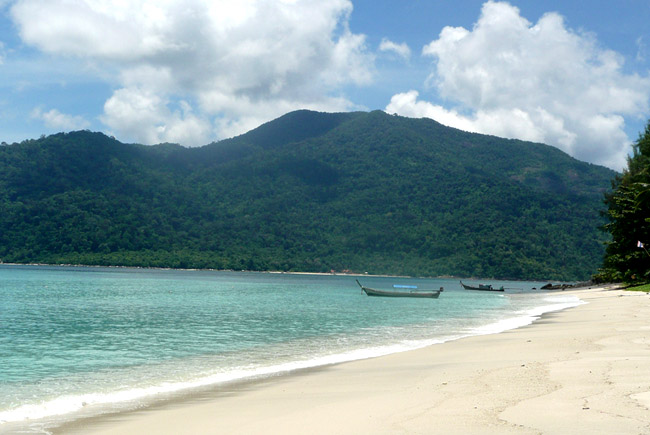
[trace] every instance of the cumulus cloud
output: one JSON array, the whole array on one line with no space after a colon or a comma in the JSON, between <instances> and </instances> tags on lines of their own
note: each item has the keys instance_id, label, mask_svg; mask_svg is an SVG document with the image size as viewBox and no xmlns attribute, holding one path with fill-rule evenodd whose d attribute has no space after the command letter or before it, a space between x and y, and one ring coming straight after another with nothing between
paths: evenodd
<instances>
[{"instance_id":1,"label":"cumulus cloud","mask_svg":"<svg viewBox=\"0 0 650 435\"><path fill-rule=\"evenodd\" d=\"M153 92L138 88L123 88L116 91L106 102L104 106L104 114L101 118L105 124L117 128L120 133L130 137L134 137L144 143L150 143L167 142L193 144L206 144L211 132L210 122L204 118L195 115L189 103L185 101L178 101L178 110L172 111L170 101Z\"/></svg>"},{"instance_id":2,"label":"cumulus cloud","mask_svg":"<svg viewBox=\"0 0 650 435\"><path fill-rule=\"evenodd\" d=\"M405 43L398 44L385 38L383 38L380 44L379 49L380 51L385 52L393 53L405 60L410 59L411 51L407 44Z\"/></svg>"},{"instance_id":3,"label":"cumulus cloud","mask_svg":"<svg viewBox=\"0 0 650 435\"><path fill-rule=\"evenodd\" d=\"M471 30L460 27L444 27L438 38L423 48L423 55L432 57L436 62L427 83L444 99L456 105L454 111L425 101L418 101L418 93L411 92L395 95L385 110L411 116L427 116L456 127L478 132L547 143L556 146L577 158L619 169L623 168L630 141L624 131L626 117L639 117L647 113L650 93L650 78L623 73L623 56L599 47L593 36L568 29L559 13L547 13L535 25L521 16L518 9L505 2L488 1L483 6L480 17Z\"/></svg>"},{"instance_id":4,"label":"cumulus cloud","mask_svg":"<svg viewBox=\"0 0 650 435\"><path fill-rule=\"evenodd\" d=\"M87 129L90 125L90 123L80 116L76 116L62 113L56 109L45 111L41 108L37 107L31 113L32 118L42 120L46 126L52 129L69 131L74 130Z\"/></svg>"},{"instance_id":5,"label":"cumulus cloud","mask_svg":"<svg viewBox=\"0 0 650 435\"><path fill-rule=\"evenodd\" d=\"M418 100L419 92L412 90L407 92L394 95L386 109L388 113L397 113L403 116L418 118L431 118L445 125L467 131L472 132L479 132L469 119L454 110L449 110L440 105L436 105L429 102Z\"/></svg>"},{"instance_id":6,"label":"cumulus cloud","mask_svg":"<svg viewBox=\"0 0 650 435\"><path fill-rule=\"evenodd\" d=\"M103 122L118 135L124 134L143 143L174 141L189 145L201 145L215 139L238 133L291 110L306 107L321 109L348 110L355 107L350 101L335 96L343 85L369 83L373 75L373 57L365 47L365 37L349 31L348 22L352 7L350 0L182 0L137 0L126 2L106 0L18 0L10 11L23 41L47 53L78 57L119 72L116 89L104 106Z\"/></svg>"}]
</instances>

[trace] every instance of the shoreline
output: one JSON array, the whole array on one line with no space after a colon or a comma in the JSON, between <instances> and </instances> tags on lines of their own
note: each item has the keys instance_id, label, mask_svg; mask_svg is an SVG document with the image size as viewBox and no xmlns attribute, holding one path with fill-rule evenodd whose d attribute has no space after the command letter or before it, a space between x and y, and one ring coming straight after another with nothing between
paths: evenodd
<instances>
[{"instance_id":1,"label":"shoreline","mask_svg":"<svg viewBox=\"0 0 650 435\"><path fill-rule=\"evenodd\" d=\"M249 273L272 274L283 275L281 274L316 276L338 276L361 277L396 278L431 279L448 279L494 281L541 282L566 282L564 281L549 279L542 279L538 280L507 278L485 278L453 276L449 275L433 276L416 276L404 275L372 274L365 272L345 272L341 271L327 272L312 272L292 271L270 270L242 270L201 268L203 269L183 268L138 266L106 265L71 264L55 263L21 263L1 262L0 260L0 265L15 266L56 267L102 268L113 269L130 269L160 271L192 271ZM578 288L585 282L575 281L565 281L568 282L575 282L576 284L568 286L567 289ZM586 284L593 286L597 284Z\"/></svg>"},{"instance_id":2,"label":"shoreline","mask_svg":"<svg viewBox=\"0 0 650 435\"><path fill-rule=\"evenodd\" d=\"M604 288L565 290L588 303L569 309L547 313L530 325L496 334L468 337L415 350L373 358L301 370L262 380L226 386L186 396L140 410L75 421L56 429L54 433L118 434L123 433L334 433L576 433L649 433L650 428L650 328L644 322L650 315L649 295Z\"/></svg>"},{"instance_id":3,"label":"shoreline","mask_svg":"<svg viewBox=\"0 0 650 435\"><path fill-rule=\"evenodd\" d=\"M22 263L0 262L0 266L4 265L13 266L59 267L99 268L116 269L131 269L142 270L165 271L195 271L249 273L272 274L285 274L302 275L325 276L380 277L403 278L429 278L433 279L444 278L450 277L433 277L407 276L363 273L357 272L344 272L340 271L328 272L310 272L292 271L270 270L237 270L231 269L193 268L154 267L146 266L101 265L76 264L54 263Z\"/></svg>"}]
</instances>

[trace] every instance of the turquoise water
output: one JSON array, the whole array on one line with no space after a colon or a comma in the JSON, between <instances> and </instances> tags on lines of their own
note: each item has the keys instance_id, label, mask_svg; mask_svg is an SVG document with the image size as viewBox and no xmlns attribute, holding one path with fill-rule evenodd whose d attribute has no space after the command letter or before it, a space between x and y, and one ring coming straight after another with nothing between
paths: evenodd
<instances>
[{"instance_id":1,"label":"turquoise water","mask_svg":"<svg viewBox=\"0 0 650 435\"><path fill-rule=\"evenodd\" d=\"M544 283L490 282L510 288L506 293L462 291L457 280L374 277L359 278L365 286L389 289L395 283L445 290L439 299L371 298L361 294L354 277L255 273L0 265L0 429L40 431L72 419L142 406L154 400L201 388L214 388L228 382L275 375L297 369L388 354L473 335L498 332L527 324L543 313L580 304L576 298L560 294L550 295L529 290Z\"/></svg>"}]
</instances>

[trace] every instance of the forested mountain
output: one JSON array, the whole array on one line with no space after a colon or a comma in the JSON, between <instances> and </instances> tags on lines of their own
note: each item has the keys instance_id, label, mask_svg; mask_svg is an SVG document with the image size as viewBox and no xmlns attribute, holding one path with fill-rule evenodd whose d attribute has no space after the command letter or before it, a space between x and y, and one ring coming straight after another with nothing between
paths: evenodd
<instances>
[{"instance_id":1,"label":"forested mountain","mask_svg":"<svg viewBox=\"0 0 650 435\"><path fill-rule=\"evenodd\" d=\"M616 174L605 168L581 162L550 146L463 132L427 119L400 118L380 111L331 114L297 110L238 137L191 149L171 144L152 146L125 144L101 134L84 131L56 135L0 147L0 258L5 262L25 262L327 272L331 270L414 275L447 275L509 278L578 280L588 278L602 263L604 234L597 228L602 225L603 194Z\"/></svg>"}]
</instances>

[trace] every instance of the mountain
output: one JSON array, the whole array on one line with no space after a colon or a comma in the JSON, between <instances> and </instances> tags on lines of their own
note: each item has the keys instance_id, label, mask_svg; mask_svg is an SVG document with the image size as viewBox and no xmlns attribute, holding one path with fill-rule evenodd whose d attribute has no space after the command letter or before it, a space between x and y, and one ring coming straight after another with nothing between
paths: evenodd
<instances>
[{"instance_id":1,"label":"mountain","mask_svg":"<svg viewBox=\"0 0 650 435\"><path fill-rule=\"evenodd\" d=\"M427 276L449 275L494 278L575 280L587 279L603 261L605 235L597 229L602 225L603 195L616 173L606 168L581 162L550 146L469 133L446 127L432 120L403 118L381 112L321 113L302 110L288 114L240 136L195 149L171 144L148 146L123 143L99 133L83 131L55 135L0 147L0 258L6 262L25 262L327 272L331 270Z\"/></svg>"}]
</instances>

